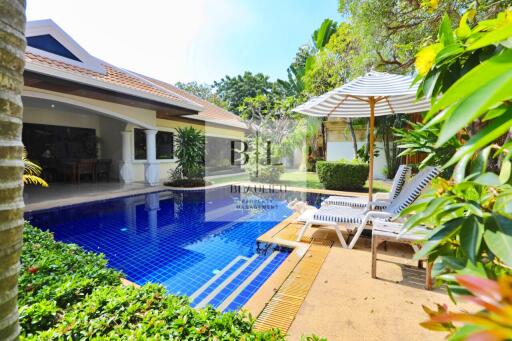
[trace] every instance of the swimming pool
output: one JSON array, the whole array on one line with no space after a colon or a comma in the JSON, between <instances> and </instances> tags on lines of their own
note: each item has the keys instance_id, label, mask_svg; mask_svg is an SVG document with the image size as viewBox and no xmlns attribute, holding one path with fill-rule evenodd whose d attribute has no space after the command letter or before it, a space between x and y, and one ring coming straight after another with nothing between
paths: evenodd
<instances>
[{"instance_id":1,"label":"swimming pool","mask_svg":"<svg viewBox=\"0 0 512 341\"><path fill-rule=\"evenodd\" d=\"M172 293L191 296L193 306L201 307L210 304L222 310L235 310L243 306L265 281L286 258L290 250L271 245L258 245L256 239L292 213L286 206L287 201L297 197L308 200L309 204L319 204L320 195L281 191L264 193L227 186L208 190L165 191L26 214L26 219L39 228L52 231L57 240L77 244L88 250L104 253L110 266L124 272L128 280L141 285L148 282L161 283Z\"/></svg>"}]
</instances>

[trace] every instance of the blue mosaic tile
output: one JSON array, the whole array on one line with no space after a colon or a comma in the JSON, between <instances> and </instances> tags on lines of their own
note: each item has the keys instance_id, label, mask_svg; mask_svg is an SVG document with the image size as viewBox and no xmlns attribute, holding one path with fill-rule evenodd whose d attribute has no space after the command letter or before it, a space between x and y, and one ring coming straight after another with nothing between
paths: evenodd
<instances>
[{"instance_id":1,"label":"blue mosaic tile","mask_svg":"<svg viewBox=\"0 0 512 341\"><path fill-rule=\"evenodd\" d=\"M231 193L229 186L209 190L185 191L166 191L50 210L26 214L26 219L36 226L53 232L57 240L77 244L88 250L104 253L110 266L123 272L129 280L141 285L150 282L162 284L173 294L191 295L235 259L240 256L248 258L258 254L257 258L216 296L209 302L216 307L237 288L274 250L272 246L256 244L256 238L290 215L291 211L286 207L286 202L302 195L294 192L258 194L265 200L272 200L275 206L261 210L244 210L234 208L241 198L240 193ZM286 258L290 250L283 249L229 306L227 310L235 310L244 304ZM196 304L209 294L245 262L239 262L204 291L194 302ZM306 198L309 203L318 206L322 196L308 193ZM215 220L208 217L215 212Z\"/></svg>"}]
</instances>

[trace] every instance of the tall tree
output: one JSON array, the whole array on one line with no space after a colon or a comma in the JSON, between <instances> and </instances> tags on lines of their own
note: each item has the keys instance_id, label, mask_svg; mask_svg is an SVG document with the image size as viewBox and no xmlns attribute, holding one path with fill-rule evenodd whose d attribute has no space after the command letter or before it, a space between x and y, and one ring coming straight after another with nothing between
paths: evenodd
<instances>
[{"instance_id":1,"label":"tall tree","mask_svg":"<svg viewBox=\"0 0 512 341\"><path fill-rule=\"evenodd\" d=\"M305 90L309 95L317 96L340 86L347 81L362 74L366 66L365 61L359 61L357 58L359 54L358 42L353 34L353 29L350 24L345 23L341 23L335 32L331 35L329 40L325 46L312 58L308 58L305 74L303 78Z\"/></svg>"},{"instance_id":2,"label":"tall tree","mask_svg":"<svg viewBox=\"0 0 512 341\"><path fill-rule=\"evenodd\" d=\"M227 107L227 103L223 102L220 98L218 94L213 90L213 86L206 84L202 84L194 81L185 83L183 82L176 82L175 86L209 102L219 106L225 108Z\"/></svg>"},{"instance_id":3,"label":"tall tree","mask_svg":"<svg viewBox=\"0 0 512 341\"><path fill-rule=\"evenodd\" d=\"M476 6L478 15L474 20L484 19L495 16L497 12L506 7L509 1L484 0L475 1L471 0L432 1L418 0L340 0L339 7L341 14L347 17L353 28L353 33L357 37L360 50L359 58L376 67L398 73L404 73L413 71L414 56L421 47L434 41L443 15L447 13L454 23L458 23L465 11Z\"/></svg>"},{"instance_id":4,"label":"tall tree","mask_svg":"<svg viewBox=\"0 0 512 341\"><path fill-rule=\"evenodd\" d=\"M306 44L301 46L300 46L292 62L287 70L288 79L284 80L278 79L277 84L281 86L287 96L299 96L303 95L304 89L304 81L303 79L306 71L306 67L307 59L314 54L314 49L310 45Z\"/></svg>"},{"instance_id":5,"label":"tall tree","mask_svg":"<svg viewBox=\"0 0 512 341\"><path fill-rule=\"evenodd\" d=\"M25 11L26 4L24 0L1 0L0 5L0 177L1 181L0 186L0 340L13 340L18 338L19 330L17 304L17 281L20 264L20 258L22 242L23 216L23 180L24 164L22 160L23 146L21 140L23 108L21 98L21 93L23 84L24 52L26 43L24 32L26 22Z\"/></svg>"},{"instance_id":6,"label":"tall tree","mask_svg":"<svg viewBox=\"0 0 512 341\"><path fill-rule=\"evenodd\" d=\"M270 81L268 76L261 73L254 74L246 70L243 75L239 75L232 77L226 76L219 81L214 82L214 86L220 98L227 103L228 109L229 110L239 115L241 114L240 107L243 105L245 98L253 98L259 95L268 95L277 94L283 90L276 86L276 84Z\"/></svg>"}]
</instances>

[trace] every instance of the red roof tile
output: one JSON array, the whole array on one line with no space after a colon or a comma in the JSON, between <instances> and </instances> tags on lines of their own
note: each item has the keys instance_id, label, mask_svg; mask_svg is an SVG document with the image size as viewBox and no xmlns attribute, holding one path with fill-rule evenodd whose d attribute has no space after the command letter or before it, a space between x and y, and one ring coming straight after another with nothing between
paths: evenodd
<instances>
[{"instance_id":1,"label":"red roof tile","mask_svg":"<svg viewBox=\"0 0 512 341\"><path fill-rule=\"evenodd\" d=\"M92 78L92 79L143 92L175 101L185 103L191 103L182 97L155 85L127 71L106 63L102 63L102 65L105 69L105 74L101 73L77 66L73 65L57 60L30 52L25 53L26 62L48 67L75 74Z\"/></svg>"}]
</instances>

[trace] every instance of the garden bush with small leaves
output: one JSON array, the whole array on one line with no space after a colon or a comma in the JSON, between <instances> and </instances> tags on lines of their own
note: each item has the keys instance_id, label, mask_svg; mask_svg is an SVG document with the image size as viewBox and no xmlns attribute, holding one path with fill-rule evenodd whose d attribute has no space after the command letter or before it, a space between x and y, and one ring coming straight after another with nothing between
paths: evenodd
<instances>
[{"instance_id":1,"label":"garden bush with small leaves","mask_svg":"<svg viewBox=\"0 0 512 341\"><path fill-rule=\"evenodd\" d=\"M335 190L359 190L363 188L368 177L369 167L367 163L356 161L341 160L343 161L318 161L316 164L317 173L320 181L326 189Z\"/></svg>"},{"instance_id":2,"label":"garden bush with small leaves","mask_svg":"<svg viewBox=\"0 0 512 341\"><path fill-rule=\"evenodd\" d=\"M86 340L92 339L111 340L212 340L285 340L279 329L266 332L254 332L253 321L249 314L242 312L222 313L210 307L199 309L192 308L187 297L171 295L161 285L150 284L140 287L120 286L121 273L107 267L107 262L103 255L85 251L77 245L54 241L52 234L26 224L24 231L24 242L19 287L20 322L22 327L22 338L29 340L55 340L59 339Z\"/></svg>"}]
</instances>

